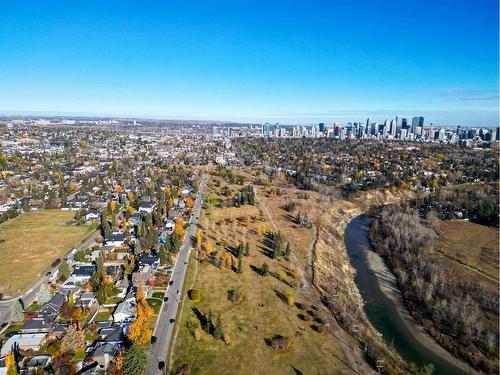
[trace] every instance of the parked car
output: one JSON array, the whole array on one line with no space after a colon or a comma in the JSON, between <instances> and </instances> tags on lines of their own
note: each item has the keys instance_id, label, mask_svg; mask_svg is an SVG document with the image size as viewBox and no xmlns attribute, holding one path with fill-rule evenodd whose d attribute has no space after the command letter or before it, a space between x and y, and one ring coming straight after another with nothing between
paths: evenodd
<instances>
[{"instance_id":1,"label":"parked car","mask_svg":"<svg viewBox=\"0 0 500 375\"><path fill-rule=\"evenodd\" d=\"M170 280L169 283L170 286L173 285L173 280Z\"/></svg>"},{"instance_id":2,"label":"parked car","mask_svg":"<svg viewBox=\"0 0 500 375\"><path fill-rule=\"evenodd\" d=\"M164 297L163 300L165 302L169 301L168 300L168 297Z\"/></svg>"},{"instance_id":3,"label":"parked car","mask_svg":"<svg viewBox=\"0 0 500 375\"><path fill-rule=\"evenodd\" d=\"M170 321L171 324L175 323L175 319L173 318L171 318Z\"/></svg>"},{"instance_id":4,"label":"parked car","mask_svg":"<svg viewBox=\"0 0 500 375\"><path fill-rule=\"evenodd\" d=\"M159 370L163 370L165 366L165 362L163 361L159 361L158 366Z\"/></svg>"},{"instance_id":5,"label":"parked car","mask_svg":"<svg viewBox=\"0 0 500 375\"><path fill-rule=\"evenodd\" d=\"M151 339L151 344L153 344L157 341L157 337L156 336L152 336Z\"/></svg>"}]
</instances>

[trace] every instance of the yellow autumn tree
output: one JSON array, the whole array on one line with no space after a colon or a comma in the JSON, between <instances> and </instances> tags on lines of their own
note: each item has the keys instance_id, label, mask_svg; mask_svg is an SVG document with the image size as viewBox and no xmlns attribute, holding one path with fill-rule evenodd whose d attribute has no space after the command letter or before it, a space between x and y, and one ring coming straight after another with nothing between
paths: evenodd
<instances>
[{"instance_id":1,"label":"yellow autumn tree","mask_svg":"<svg viewBox=\"0 0 500 375\"><path fill-rule=\"evenodd\" d=\"M187 197L185 203L187 208L192 208L194 203L191 197Z\"/></svg>"},{"instance_id":2,"label":"yellow autumn tree","mask_svg":"<svg viewBox=\"0 0 500 375\"><path fill-rule=\"evenodd\" d=\"M174 204L174 200L172 196L170 196L167 203L169 207L172 207Z\"/></svg>"},{"instance_id":3,"label":"yellow autumn tree","mask_svg":"<svg viewBox=\"0 0 500 375\"><path fill-rule=\"evenodd\" d=\"M18 373L15 358L14 352L10 351L12 352L7 353L5 359L5 365L7 369L7 375L17 375Z\"/></svg>"},{"instance_id":4,"label":"yellow autumn tree","mask_svg":"<svg viewBox=\"0 0 500 375\"><path fill-rule=\"evenodd\" d=\"M149 344L152 335L152 331L149 325L149 320L153 315L153 311L147 302L143 291L140 285L136 293L136 299L137 303L136 308L136 319L131 323L129 327L128 338L133 342L138 345L145 346Z\"/></svg>"},{"instance_id":5,"label":"yellow autumn tree","mask_svg":"<svg viewBox=\"0 0 500 375\"><path fill-rule=\"evenodd\" d=\"M211 242L207 242L205 246L206 252L208 253L212 252L213 248L213 244Z\"/></svg>"},{"instance_id":6,"label":"yellow autumn tree","mask_svg":"<svg viewBox=\"0 0 500 375\"><path fill-rule=\"evenodd\" d=\"M167 186L164 190L165 194L168 195L171 193L171 190L170 186Z\"/></svg>"},{"instance_id":7,"label":"yellow autumn tree","mask_svg":"<svg viewBox=\"0 0 500 375\"><path fill-rule=\"evenodd\" d=\"M201 248L202 240L202 235L200 230L199 229L196 233L195 237L196 243L197 248L199 249Z\"/></svg>"},{"instance_id":8,"label":"yellow autumn tree","mask_svg":"<svg viewBox=\"0 0 500 375\"><path fill-rule=\"evenodd\" d=\"M184 221L182 217L179 217L176 222L175 225L174 229L174 233L182 237L184 234Z\"/></svg>"}]
</instances>

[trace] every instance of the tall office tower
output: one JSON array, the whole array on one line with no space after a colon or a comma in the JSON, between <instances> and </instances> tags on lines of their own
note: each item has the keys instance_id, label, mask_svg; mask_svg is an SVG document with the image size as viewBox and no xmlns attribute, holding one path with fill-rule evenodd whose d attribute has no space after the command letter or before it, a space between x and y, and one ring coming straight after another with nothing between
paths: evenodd
<instances>
[{"instance_id":1,"label":"tall office tower","mask_svg":"<svg viewBox=\"0 0 500 375\"><path fill-rule=\"evenodd\" d=\"M396 135L399 135L401 131L402 123L401 119L402 119L400 115L397 115L396 118Z\"/></svg>"},{"instance_id":2,"label":"tall office tower","mask_svg":"<svg viewBox=\"0 0 500 375\"><path fill-rule=\"evenodd\" d=\"M396 122L393 120L391 120L390 125L390 134L395 137L396 135Z\"/></svg>"},{"instance_id":3,"label":"tall office tower","mask_svg":"<svg viewBox=\"0 0 500 375\"><path fill-rule=\"evenodd\" d=\"M420 116L416 117L415 116L412 120L412 133L416 134L416 128L419 127L423 128L424 124L424 117Z\"/></svg>"},{"instance_id":4,"label":"tall office tower","mask_svg":"<svg viewBox=\"0 0 500 375\"><path fill-rule=\"evenodd\" d=\"M401 120L401 125L402 129L408 129L408 123L407 118L404 118L404 116Z\"/></svg>"},{"instance_id":5,"label":"tall office tower","mask_svg":"<svg viewBox=\"0 0 500 375\"><path fill-rule=\"evenodd\" d=\"M213 128L212 126L212 137L215 137L217 134L218 128L214 126Z\"/></svg>"},{"instance_id":6,"label":"tall office tower","mask_svg":"<svg viewBox=\"0 0 500 375\"><path fill-rule=\"evenodd\" d=\"M319 132L324 133L325 131L325 124L323 123L319 123Z\"/></svg>"},{"instance_id":7,"label":"tall office tower","mask_svg":"<svg viewBox=\"0 0 500 375\"><path fill-rule=\"evenodd\" d=\"M366 123L365 128L367 129L367 133L370 125L370 119L368 118L366 119Z\"/></svg>"},{"instance_id":8,"label":"tall office tower","mask_svg":"<svg viewBox=\"0 0 500 375\"><path fill-rule=\"evenodd\" d=\"M376 137L378 129L378 124L377 122L373 122L371 125L371 135L375 135Z\"/></svg>"}]
</instances>

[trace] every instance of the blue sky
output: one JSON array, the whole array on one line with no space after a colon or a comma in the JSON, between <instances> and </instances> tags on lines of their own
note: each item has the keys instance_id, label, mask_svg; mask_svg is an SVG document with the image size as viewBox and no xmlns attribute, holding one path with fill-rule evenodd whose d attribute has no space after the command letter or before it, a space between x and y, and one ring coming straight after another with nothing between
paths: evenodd
<instances>
[{"instance_id":1,"label":"blue sky","mask_svg":"<svg viewBox=\"0 0 500 375\"><path fill-rule=\"evenodd\" d=\"M197 1L4 1L0 7L0 113L31 113L109 115L294 123L312 123L363 119L367 117L380 120L397 115L422 115L440 125L498 125L498 52L498 0L438 1L423 0L321 1L217 1L213 0Z\"/></svg>"}]
</instances>

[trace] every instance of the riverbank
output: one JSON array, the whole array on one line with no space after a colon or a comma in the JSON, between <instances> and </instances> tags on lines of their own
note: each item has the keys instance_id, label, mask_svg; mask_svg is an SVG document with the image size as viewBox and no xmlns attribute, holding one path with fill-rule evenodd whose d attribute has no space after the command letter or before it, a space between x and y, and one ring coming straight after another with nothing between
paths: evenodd
<instances>
[{"instance_id":1,"label":"riverbank","mask_svg":"<svg viewBox=\"0 0 500 375\"><path fill-rule=\"evenodd\" d=\"M403 298L399 289L395 275L389 270L383 259L378 254L371 250L366 249L366 258L369 268L373 271L377 278L381 290L388 299L393 303L400 318L405 327L421 345L426 347L434 352L438 356L449 362L463 371L467 374L480 374L475 370L465 362L455 357L441 346L431 337L426 333L424 327L413 319L404 303Z\"/></svg>"},{"instance_id":2,"label":"riverbank","mask_svg":"<svg viewBox=\"0 0 500 375\"><path fill-rule=\"evenodd\" d=\"M312 282L321 295L324 304L328 307L345 331L357 340L372 368L384 363L385 372L391 374L407 374L406 365L398 353L384 342L370 323L365 314L363 308L364 302L354 280L356 272L349 259L344 238L344 233L347 225L354 218L382 205L407 198L408 192L393 194L388 191L373 191L361 193L351 200L343 200L332 203L315 222L317 226L317 238L312 250L310 269Z\"/></svg>"}]
</instances>

